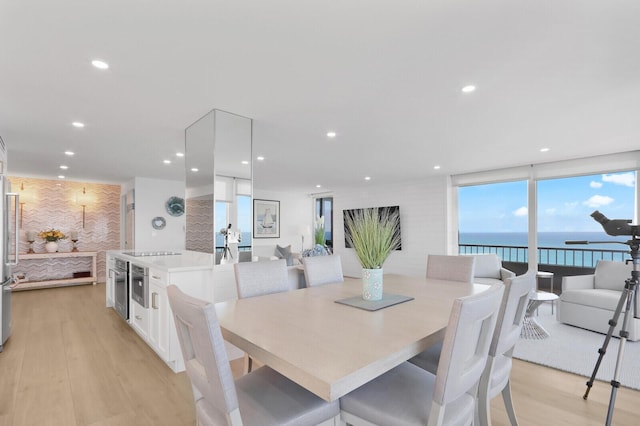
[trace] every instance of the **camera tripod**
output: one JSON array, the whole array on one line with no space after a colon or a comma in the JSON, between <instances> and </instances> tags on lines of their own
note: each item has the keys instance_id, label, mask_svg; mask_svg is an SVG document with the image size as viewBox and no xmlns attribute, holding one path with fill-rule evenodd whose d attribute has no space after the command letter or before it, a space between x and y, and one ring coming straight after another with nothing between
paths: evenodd
<instances>
[{"instance_id":1,"label":"camera tripod","mask_svg":"<svg viewBox=\"0 0 640 426\"><path fill-rule=\"evenodd\" d=\"M619 332L620 340L613 378L610 382L612 386L605 426L610 426L612 421L613 413L617 391L620 385L618 378L621 365L624 353L625 344L629 335L628 330L629 319L632 310L635 306L633 303L637 294L637 290L640 274L638 267L640 263L640 256L639 251L640 241L634 234L632 239L624 243L630 246L631 258L633 265L633 269L631 273L631 278L627 279L612 319L608 322L609 328L602 347L598 351L599 355L592 374L586 384L587 388L583 398L586 400L593 385L596 375L606 351L614 330L617 325L623 306L625 307L622 325Z\"/></svg>"}]
</instances>

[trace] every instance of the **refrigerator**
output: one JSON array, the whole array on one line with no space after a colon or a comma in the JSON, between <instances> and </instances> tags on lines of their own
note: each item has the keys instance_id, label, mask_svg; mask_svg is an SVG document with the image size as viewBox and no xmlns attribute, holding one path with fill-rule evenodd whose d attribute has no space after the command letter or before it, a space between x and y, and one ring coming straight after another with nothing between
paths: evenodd
<instances>
[{"instance_id":1,"label":"refrigerator","mask_svg":"<svg viewBox=\"0 0 640 426\"><path fill-rule=\"evenodd\" d=\"M18 241L17 237L18 227L18 215L19 198L18 193L11 193L10 183L7 176L7 155L5 143L0 136L0 246L0 277L1 281L0 302L0 353L3 349L4 345L11 334L12 329L11 306L11 286L13 283L11 271L11 267L18 264Z\"/></svg>"}]
</instances>

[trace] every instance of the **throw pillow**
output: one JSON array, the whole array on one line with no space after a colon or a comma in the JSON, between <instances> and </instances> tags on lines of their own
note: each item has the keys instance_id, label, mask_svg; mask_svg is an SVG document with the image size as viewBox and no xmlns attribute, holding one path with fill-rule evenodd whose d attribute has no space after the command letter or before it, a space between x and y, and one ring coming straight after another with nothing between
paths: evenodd
<instances>
[{"instance_id":1,"label":"throw pillow","mask_svg":"<svg viewBox=\"0 0 640 426\"><path fill-rule=\"evenodd\" d=\"M276 255L281 259L285 259L286 261L287 266L292 266L293 264L293 255L291 251L291 245L284 247L277 245L276 248Z\"/></svg>"}]
</instances>

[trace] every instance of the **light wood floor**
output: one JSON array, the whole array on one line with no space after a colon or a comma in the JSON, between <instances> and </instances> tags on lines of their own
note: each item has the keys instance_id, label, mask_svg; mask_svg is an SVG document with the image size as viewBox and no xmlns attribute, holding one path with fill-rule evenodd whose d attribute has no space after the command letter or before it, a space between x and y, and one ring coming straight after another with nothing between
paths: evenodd
<instances>
[{"instance_id":1,"label":"light wood floor","mask_svg":"<svg viewBox=\"0 0 640 426\"><path fill-rule=\"evenodd\" d=\"M112 309L104 308L104 284L28 291L13 293L13 333L0 356L0 426L45 425L59 426L90 425L175 426L195 424L193 403L189 381L184 373L174 374ZM611 387L608 383L596 382L587 401L582 400L586 378L516 360L512 374L513 396L521 425L604 425ZM620 388L615 405L614 425L640 425L640 392ZM501 399L497 398L492 402L493 424L499 426L508 424ZM234 374L241 374L242 360L232 362Z\"/></svg>"}]
</instances>

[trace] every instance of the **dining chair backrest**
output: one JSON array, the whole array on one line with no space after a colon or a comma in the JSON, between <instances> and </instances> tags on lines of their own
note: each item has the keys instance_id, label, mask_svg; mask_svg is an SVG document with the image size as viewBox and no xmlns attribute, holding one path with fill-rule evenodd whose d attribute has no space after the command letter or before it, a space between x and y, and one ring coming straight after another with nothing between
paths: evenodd
<instances>
[{"instance_id":1,"label":"dining chair backrest","mask_svg":"<svg viewBox=\"0 0 640 426\"><path fill-rule=\"evenodd\" d=\"M446 330L441 356L437 371L429 424L440 424L446 409L461 409L473 418L475 399L480 378L485 368L490 344L495 328L497 314L504 290L503 283L497 283L480 293L455 300ZM456 407L456 402L463 400L471 401L471 407Z\"/></svg>"},{"instance_id":2,"label":"dining chair backrest","mask_svg":"<svg viewBox=\"0 0 640 426\"><path fill-rule=\"evenodd\" d=\"M234 264L234 268L238 298L245 298L287 291L289 290L287 265L283 258L278 260L274 260L254 262L244 262Z\"/></svg>"},{"instance_id":3,"label":"dining chair backrest","mask_svg":"<svg viewBox=\"0 0 640 426\"><path fill-rule=\"evenodd\" d=\"M505 354L514 348L520 337L523 322L531 292L535 290L536 284L536 273L529 273L515 277L505 279L505 292L497 319L496 328L489 352L489 355L494 356Z\"/></svg>"},{"instance_id":4,"label":"dining chair backrest","mask_svg":"<svg viewBox=\"0 0 640 426\"><path fill-rule=\"evenodd\" d=\"M326 256L316 256L303 258L304 272L306 286L309 287L326 284L344 282L341 259L339 255L328 255Z\"/></svg>"},{"instance_id":5,"label":"dining chair backrest","mask_svg":"<svg viewBox=\"0 0 640 426\"><path fill-rule=\"evenodd\" d=\"M475 257L471 256L436 255L428 255L427 260L427 266L426 277L436 279L473 283L474 273Z\"/></svg>"},{"instance_id":6,"label":"dining chair backrest","mask_svg":"<svg viewBox=\"0 0 640 426\"><path fill-rule=\"evenodd\" d=\"M490 425L490 400L502 393L505 406L511 425L516 426L518 424L511 396L510 385L510 374L512 367L512 355L515 345L519 341L523 323L531 292L535 290L536 284L536 272L531 272L515 277L505 279L505 291L498 315L496 326L490 347L488 359L479 384L478 397L477 424L484 426Z\"/></svg>"},{"instance_id":7,"label":"dining chair backrest","mask_svg":"<svg viewBox=\"0 0 640 426\"><path fill-rule=\"evenodd\" d=\"M217 317L213 304L192 297L184 293L174 285L168 285L167 292L170 306L173 313L179 342L184 359L187 374L191 382L196 408L196 416L199 424L213 424L215 420L229 424L241 424L239 407L235 384Z\"/></svg>"}]
</instances>

